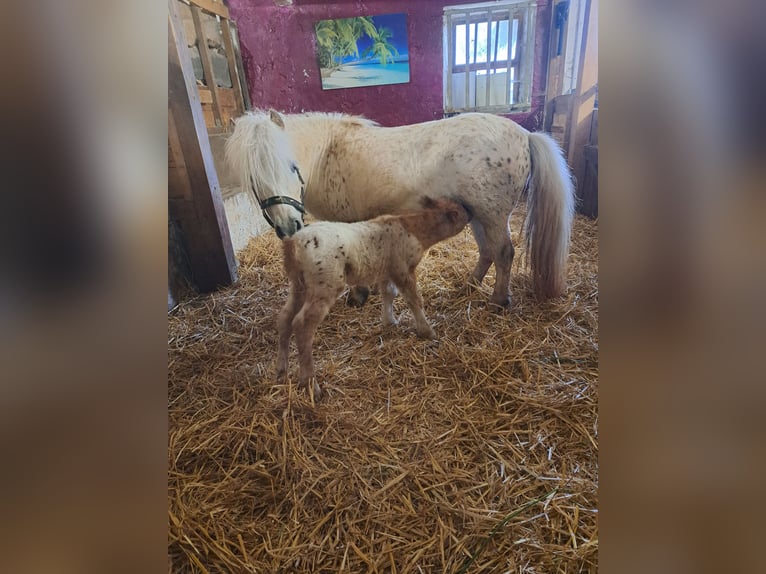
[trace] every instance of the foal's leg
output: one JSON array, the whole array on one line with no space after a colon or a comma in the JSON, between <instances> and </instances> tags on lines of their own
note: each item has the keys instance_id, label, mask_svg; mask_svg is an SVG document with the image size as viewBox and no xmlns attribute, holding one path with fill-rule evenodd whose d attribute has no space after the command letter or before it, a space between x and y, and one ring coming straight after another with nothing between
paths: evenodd
<instances>
[{"instance_id":1,"label":"foal's leg","mask_svg":"<svg viewBox=\"0 0 766 574\"><path fill-rule=\"evenodd\" d=\"M497 225L485 225L488 250L491 252L496 271L496 280L490 302L500 307L509 307L511 303L510 292L510 273L515 251L511 241L507 217L500 220Z\"/></svg>"},{"instance_id":2,"label":"foal's leg","mask_svg":"<svg viewBox=\"0 0 766 574\"><path fill-rule=\"evenodd\" d=\"M476 243L479 249L479 259L468 281L469 283L477 286L481 284L493 261L492 254L487 243L487 239L484 227L478 219L474 218L470 223Z\"/></svg>"},{"instance_id":3,"label":"foal's leg","mask_svg":"<svg viewBox=\"0 0 766 574\"><path fill-rule=\"evenodd\" d=\"M277 360L277 377L281 379L286 376L288 367L289 344L292 331L292 323L295 316L303 305L305 296L305 291L303 287L294 283L291 284L287 302L279 315L277 324L278 328L279 342Z\"/></svg>"},{"instance_id":4,"label":"foal's leg","mask_svg":"<svg viewBox=\"0 0 766 574\"><path fill-rule=\"evenodd\" d=\"M414 316L416 323L416 330L418 337L425 338L436 339L436 334L429 324L423 311L423 303L422 298L417 288L416 279L414 272L395 278L395 281Z\"/></svg>"},{"instance_id":5,"label":"foal's leg","mask_svg":"<svg viewBox=\"0 0 766 574\"><path fill-rule=\"evenodd\" d=\"M313 342L317 327L326 316L333 303L337 292L319 294L313 293L307 295L307 299L299 313L293 318L292 329L295 334L299 358L299 386L306 386L310 380L315 376L313 356ZM318 384L314 379L314 395L319 397L321 393Z\"/></svg>"},{"instance_id":6,"label":"foal's leg","mask_svg":"<svg viewBox=\"0 0 766 574\"><path fill-rule=\"evenodd\" d=\"M379 290L382 297L382 321L384 326L389 325L396 325L398 322L393 313L393 301L397 293L395 285L390 281L382 281L379 285Z\"/></svg>"}]
</instances>

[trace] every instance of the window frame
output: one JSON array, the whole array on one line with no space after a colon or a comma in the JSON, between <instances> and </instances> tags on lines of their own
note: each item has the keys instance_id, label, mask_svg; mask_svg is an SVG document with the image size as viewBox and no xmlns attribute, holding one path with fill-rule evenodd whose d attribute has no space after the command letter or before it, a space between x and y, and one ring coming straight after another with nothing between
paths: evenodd
<instances>
[{"instance_id":1,"label":"window frame","mask_svg":"<svg viewBox=\"0 0 766 574\"><path fill-rule=\"evenodd\" d=\"M443 104L445 114L450 114L475 111L485 111L497 113L522 112L531 110L531 100L535 43L536 0L511 0L502 2L488 2L443 7L443 85L444 89ZM466 24L466 46L471 45L468 40L470 27L474 26L478 33L478 24L487 22L487 62L471 62L467 51L465 64L456 65L457 26ZM495 38L491 35L492 22L508 21L509 50L508 59L491 61L490 45ZM492 76L504 72L508 73L504 103L490 105L490 84ZM452 84L455 74L465 74L465 106L456 108L453 104ZM514 20L518 20L519 24L515 58L510 58L511 32ZM477 87L481 77L485 80L485 102L476 102ZM469 101L471 74L475 83L473 102ZM486 74L478 75L480 70L487 70ZM515 70L513 81L510 73ZM474 51L479 43L474 42Z\"/></svg>"}]
</instances>

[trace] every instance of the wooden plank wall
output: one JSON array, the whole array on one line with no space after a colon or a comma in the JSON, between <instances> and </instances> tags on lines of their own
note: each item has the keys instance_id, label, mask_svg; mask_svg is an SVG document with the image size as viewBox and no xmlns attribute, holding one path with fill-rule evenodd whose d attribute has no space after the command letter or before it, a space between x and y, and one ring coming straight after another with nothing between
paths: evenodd
<instances>
[{"instance_id":1,"label":"wooden plank wall","mask_svg":"<svg viewBox=\"0 0 766 574\"><path fill-rule=\"evenodd\" d=\"M193 24L193 30L187 30L187 42L196 45L200 55L204 78L204 82L196 81L206 126L211 134L230 131L232 120L238 117L251 107L244 78L238 43L235 39L237 33L235 24L231 22L228 8L219 0L177 0L180 4L189 5ZM218 17L218 24L225 54L232 87L219 86L214 80L213 65L208 40L219 40L206 37L206 30L210 30L205 24ZM197 38L188 37L189 33ZM187 19L190 12L186 11Z\"/></svg>"},{"instance_id":2,"label":"wooden plank wall","mask_svg":"<svg viewBox=\"0 0 766 574\"><path fill-rule=\"evenodd\" d=\"M178 0L168 0L169 9L168 22L168 139L169 157L168 188L169 216L180 225L195 286L202 291L208 291L237 282L236 265L217 175L214 164L198 91L178 9Z\"/></svg>"},{"instance_id":3,"label":"wooden plank wall","mask_svg":"<svg viewBox=\"0 0 766 574\"><path fill-rule=\"evenodd\" d=\"M591 187L585 188L587 163L595 161L595 167L597 172L597 148L589 150L589 159L586 161L586 146L593 145L591 140L594 122L593 116L597 99L598 79L598 0L586 0L585 19L576 92L572 107L568 160L577 181L577 191L581 210L587 204L591 215L597 212L597 179L590 179Z\"/></svg>"},{"instance_id":4,"label":"wooden plank wall","mask_svg":"<svg viewBox=\"0 0 766 574\"><path fill-rule=\"evenodd\" d=\"M582 34L568 44L567 37L573 27L557 25L556 16L557 9L566 2L555 3L551 25L551 37L546 104L543 129L554 137L565 152L569 164L576 181L579 212L592 217L598 217L598 171L597 108L598 65L597 56L598 43L597 24L598 0L585 0L581 6L584 11ZM577 64L577 86L571 91L565 80L567 58L572 59L572 44L579 50L579 60ZM570 53L563 49L559 54L558 49L559 41L562 47L569 45ZM569 20L579 17L571 9L568 16Z\"/></svg>"}]
</instances>

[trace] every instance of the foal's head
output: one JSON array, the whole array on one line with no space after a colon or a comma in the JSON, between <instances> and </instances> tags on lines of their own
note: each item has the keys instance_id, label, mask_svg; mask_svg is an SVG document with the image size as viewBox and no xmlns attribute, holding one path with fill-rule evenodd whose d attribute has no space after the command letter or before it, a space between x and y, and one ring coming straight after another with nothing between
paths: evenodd
<instances>
[{"instance_id":1,"label":"foal's head","mask_svg":"<svg viewBox=\"0 0 766 574\"><path fill-rule=\"evenodd\" d=\"M472 218L472 214L460 203L450 199L444 198L432 199L426 196L421 203L424 209L421 213L422 217L417 235L423 244L432 244L444 240L459 233Z\"/></svg>"}]
</instances>

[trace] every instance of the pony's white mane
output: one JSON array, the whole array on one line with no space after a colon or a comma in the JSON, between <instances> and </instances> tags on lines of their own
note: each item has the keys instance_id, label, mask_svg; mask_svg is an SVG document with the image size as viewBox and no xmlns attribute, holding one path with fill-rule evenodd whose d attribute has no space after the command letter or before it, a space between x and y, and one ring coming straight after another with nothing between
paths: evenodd
<instances>
[{"instance_id":1,"label":"pony's white mane","mask_svg":"<svg viewBox=\"0 0 766 574\"><path fill-rule=\"evenodd\" d=\"M364 127L380 126L377 122L367 119L362 116L350 115L341 113L333 112L328 113L324 112L307 112L290 116L296 118L319 119L325 119L337 122L339 121L347 125L354 125Z\"/></svg>"},{"instance_id":2,"label":"pony's white mane","mask_svg":"<svg viewBox=\"0 0 766 574\"><path fill-rule=\"evenodd\" d=\"M256 198L261 201L270 196L289 194L294 178L291 174L295 156L285 131L274 123L267 112L256 111L247 113L235 121L235 129L227 141L225 150L226 160L239 176L242 189L250 189L251 179L255 187Z\"/></svg>"}]
</instances>

